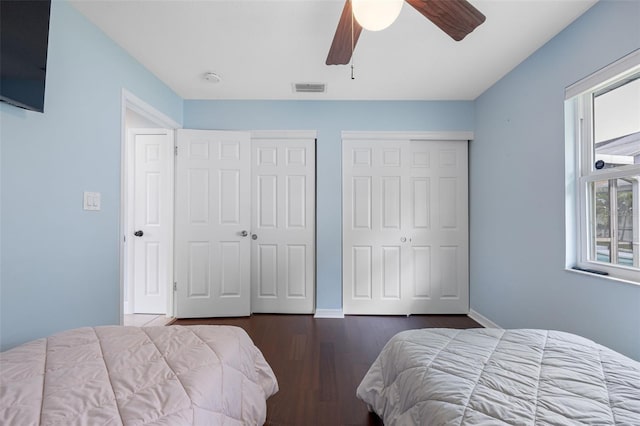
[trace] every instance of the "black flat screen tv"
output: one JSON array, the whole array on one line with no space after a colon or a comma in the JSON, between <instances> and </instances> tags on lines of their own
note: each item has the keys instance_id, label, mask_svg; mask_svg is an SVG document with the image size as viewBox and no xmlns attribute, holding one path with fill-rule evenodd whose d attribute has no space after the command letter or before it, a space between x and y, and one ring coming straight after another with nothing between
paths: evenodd
<instances>
[{"instance_id":1,"label":"black flat screen tv","mask_svg":"<svg viewBox=\"0 0 640 426\"><path fill-rule=\"evenodd\" d=\"M44 112L44 103L47 57L51 0L0 0L0 101L6 102L22 108L40 112Z\"/></svg>"}]
</instances>

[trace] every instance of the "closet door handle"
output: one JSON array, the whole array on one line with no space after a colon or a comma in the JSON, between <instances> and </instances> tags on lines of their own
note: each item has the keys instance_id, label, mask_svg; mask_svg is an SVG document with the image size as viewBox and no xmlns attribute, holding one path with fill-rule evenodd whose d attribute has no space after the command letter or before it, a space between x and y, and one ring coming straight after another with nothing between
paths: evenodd
<instances>
[{"instance_id":1,"label":"closet door handle","mask_svg":"<svg viewBox=\"0 0 640 426\"><path fill-rule=\"evenodd\" d=\"M248 236L248 232L246 230L242 230L244 231L241 231L240 235L243 237L244 237Z\"/></svg>"},{"instance_id":2,"label":"closet door handle","mask_svg":"<svg viewBox=\"0 0 640 426\"><path fill-rule=\"evenodd\" d=\"M142 230L137 230L139 231L134 232L134 236L138 237L142 237L144 234Z\"/></svg>"}]
</instances>

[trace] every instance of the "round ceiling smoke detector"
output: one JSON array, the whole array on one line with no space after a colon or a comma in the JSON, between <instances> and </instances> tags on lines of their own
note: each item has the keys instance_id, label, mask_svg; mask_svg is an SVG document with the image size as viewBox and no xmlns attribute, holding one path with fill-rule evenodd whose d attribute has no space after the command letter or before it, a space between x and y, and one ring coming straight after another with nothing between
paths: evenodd
<instances>
[{"instance_id":1,"label":"round ceiling smoke detector","mask_svg":"<svg viewBox=\"0 0 640 426\"><path fill-rule=\"evenodd\" d=\"M213 72L207 72L205 73L204 74L204 79L212 83L218 83L221 81L221 77L217 74Z\"/></svg>"}]
</instances>

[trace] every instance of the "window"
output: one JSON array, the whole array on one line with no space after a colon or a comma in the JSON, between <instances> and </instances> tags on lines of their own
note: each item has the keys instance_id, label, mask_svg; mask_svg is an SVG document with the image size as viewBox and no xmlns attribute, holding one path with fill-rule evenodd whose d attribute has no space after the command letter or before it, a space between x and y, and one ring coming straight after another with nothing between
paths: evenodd
<instances>
[{"instance_id":1,"label":"window","mask_svg":"<svg viewBox=\"0 0 640 426\"><path fill-rule=\"evenodd\" d=\"M569 250L576 257L568 262L583 268L605 272L614 277L640 283L640 52L637 51L567 89L568 117L569 133L575 158L566 163L575 165L567 168L569 175L574 176L574 211L576 220L567 222L575 226L575 250Z\"/></svg>"}]
</instances>

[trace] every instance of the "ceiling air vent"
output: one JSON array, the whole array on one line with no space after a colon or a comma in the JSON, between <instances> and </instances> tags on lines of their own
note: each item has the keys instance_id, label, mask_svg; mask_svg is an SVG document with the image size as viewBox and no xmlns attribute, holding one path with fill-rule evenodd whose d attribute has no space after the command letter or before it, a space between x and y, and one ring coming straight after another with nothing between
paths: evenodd
<instances>
[{"instance_id":1,"label":"ceiling air vent","mask_svg":"<svg viewBox=\"0 0 640 426\"><path fill-rule=\"evenodd\" d=\"M294 83L294 92L299 93L324 93L326 90L326 85L323 83Z\"/></svg>"}]
</instances>

